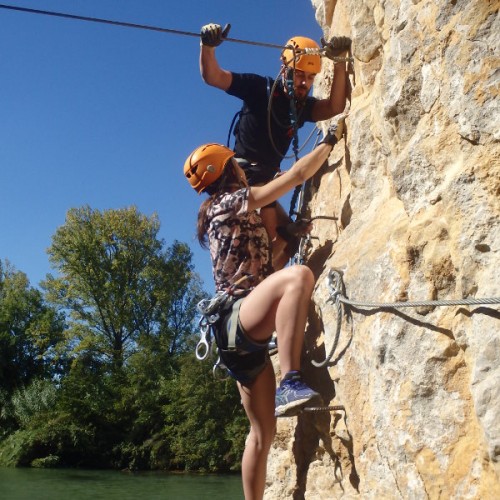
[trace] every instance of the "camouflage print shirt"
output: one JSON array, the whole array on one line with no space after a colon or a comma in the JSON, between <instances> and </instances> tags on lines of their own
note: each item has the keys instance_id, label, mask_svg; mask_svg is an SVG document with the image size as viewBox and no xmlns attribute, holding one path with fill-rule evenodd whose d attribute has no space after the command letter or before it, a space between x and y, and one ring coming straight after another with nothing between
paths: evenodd
<instances>
[{"instance_id":1,"label":"camouflage print shirt","mask_svg":"<svg viewBox=\"0 0 500 500\"><path fill-rule=\"evenodd\" d=\"M231 193L224 193L216 197L207 212L208 222L208 237L216 291L223 291L244 275L249 274L253 275L253 280L246 280L238 286L238 289L246 289L254 287L273 272L270 246L268 235L262 223L260 215L256 210L248 211L248 200L249 188L243 188Z\"/></svg>"}]
</instances>

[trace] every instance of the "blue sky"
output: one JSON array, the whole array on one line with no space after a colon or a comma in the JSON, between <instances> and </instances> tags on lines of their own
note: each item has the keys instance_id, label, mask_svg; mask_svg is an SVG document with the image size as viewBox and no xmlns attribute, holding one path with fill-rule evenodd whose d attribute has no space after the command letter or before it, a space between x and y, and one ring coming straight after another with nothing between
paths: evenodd
<instances>
[{"instance_id":1,"label":"blue sky","mask_svg":"<svg viewBox=\"0 0 500 500\"><path fill-rule=\"evenodd\" d=\"M99 210L135 205L145 215L157 213L161 222L160 236L170 245L175 239L188 243L193 251L195 267L209 292L213 290L209 255L194 240L196 214L202 199L189 186L182 174L183 161L196 146L208 142L226 143L229 126L240 101L202 83L198 66L199 42L197 38L31 14L0 9L0 259L8 259L17 269L26 273L32 285L37 286L51 269L46 252L56 229L64 223L66 212L71 208L86 205ZM308 36L318 41L322 35L309 0L196 1L134 0L12 0L1 4L108 19L198 33L202 25L209 22L232 23L230 37L283 45L293 34ZM226 69L276 76L279 70L279 50L227 42L217 49L219 62ZM304 141L311 129L304 128L300 137Z\"/></svg>"}]
</instances>

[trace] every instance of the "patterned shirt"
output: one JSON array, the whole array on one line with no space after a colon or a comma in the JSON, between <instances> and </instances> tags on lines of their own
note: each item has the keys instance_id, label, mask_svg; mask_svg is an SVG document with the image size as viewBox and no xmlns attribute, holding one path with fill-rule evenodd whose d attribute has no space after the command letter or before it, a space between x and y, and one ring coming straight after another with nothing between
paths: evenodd
<instances>
[{"instance_id":1,"label":"patterned shirt","mask_svg":"<svg viewBox=\"0 0 500 500\"><path fill-rule=\"evenodd\" d=\"M248 202L249 188L244 188L231 193L225 193L216 197L207 212L208 222L208 237L216 291L223 291L243 276L250 274L253 278L244 281L238 285L237 289L248 289L254 287L273 272L270 246L267 232L264 227L259 213L254 210L248 212Z\"/></svg>"}]
</instances>

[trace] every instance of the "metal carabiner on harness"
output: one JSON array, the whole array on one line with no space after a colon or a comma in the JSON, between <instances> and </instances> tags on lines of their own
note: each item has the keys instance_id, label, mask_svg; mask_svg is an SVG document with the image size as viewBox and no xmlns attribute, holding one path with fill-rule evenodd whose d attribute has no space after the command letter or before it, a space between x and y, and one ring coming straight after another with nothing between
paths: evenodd
<instances>
[{"instance_id":1,"label":"metal carabiner on harness","mask_svg":"<svg viewBox=\"0 0 500 500\"><path fill-rule=\"evenodd\" d=\"M219 356L216 362L213 367L212 372L215 379L220 380L224 380L228 378L229 376L228 371L227 373L227 368L224 364Z\"/></svg>"},{"instance_id":2,"label":"metal carabiner on harness","mask_svg":"<svg viewBox=\"0 0 500 500\"><path fill-rule=\"evenodd\" d=\"M220 316L219 313L220 308L225 304L229 297L228 292L220 292L210 299L203 299L197 304L197 308L201 315L199 322L200 330L200 339L196 346L195 351L196 358L200 361L202 361L208 358L212 351L212 341L211 328L213 324L217 322Z\"/></svg>"},{"instance_id":3,"label":"metal carabiner on harness","mask_svg":"<svg viewBox=\"0 0 500 500\"><path fill-rule=\"evenodd\" d=\"M196 346L195 353L198 360L202 361L206 359L211 353L212 347L212 342L210 329L210 325L205 316L202 316L199 321L200 331L200 339Z\"/></svg>"},{"instance_id":4,"label":"metal carabiner on harness","mask_svg":"<svg viewBox=\"0 0 500 500\"><path fill-rule=\"evenodd\" d=\"M220 318L221 312L229 301L231 305L234 300L233 292L235 287L247 279L253 279L253 275L245 275L234 283L233 285L226 290L217 292L212 298L202 300L197 304L197 308L201 316L199 321L200 333L200 339L197 344L195 350L196 358L200 361L207 359L213 352L212 346L213 340L212 329L215 328L215 324ZM213 374L215 378L221 379L226 378L220 373L227 369L219 356L213 368Z\"/></svg>"}]
</instances>

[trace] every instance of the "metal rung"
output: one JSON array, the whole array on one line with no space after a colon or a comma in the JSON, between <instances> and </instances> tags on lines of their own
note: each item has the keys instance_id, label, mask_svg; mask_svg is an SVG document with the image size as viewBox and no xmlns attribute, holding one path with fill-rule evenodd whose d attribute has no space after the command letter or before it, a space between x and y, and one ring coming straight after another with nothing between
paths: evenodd
<instances>
[{"instance_id":1,"label":"metal rung","mask_svg":"<svg viewBox=\"0 0 500 500\"><path fill-rule=\"evenodd\" d=\"M304 412L312 412L333 411L345 411L345 407L342 405L332 405L334 406L314 407L307 407L302 410Z\"/></svg>"}]
</instances>

